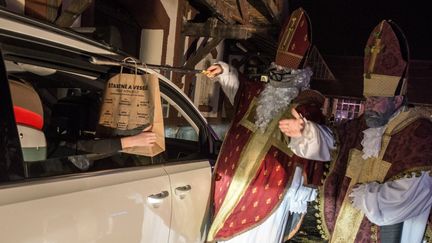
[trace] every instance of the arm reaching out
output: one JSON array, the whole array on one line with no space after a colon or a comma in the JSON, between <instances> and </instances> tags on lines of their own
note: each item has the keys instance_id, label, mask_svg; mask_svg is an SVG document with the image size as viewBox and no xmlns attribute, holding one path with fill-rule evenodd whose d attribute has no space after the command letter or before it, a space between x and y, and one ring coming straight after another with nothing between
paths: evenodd
<instances>
[{"instance_id":1,"label":"arm reaching out","mask_svg":"<svg viewBox=\"0 0 432 243\"><path fill-rule=\"evenodd\" d=\"M333 135L329 128L310 121L303 117L293 108L291 112L294 118L290 119L284 119L279 122L279 127L282 133L291 138L288 147L297 155L304 158L321 161L330 161L330 151L335 149Z\"/></svg>"},{"instance_id":2,"label":"arm reaching out","mask_svg":"<svg viewBox=\"0 0 432 243\"><path fill-rule=\"evenodd\" d=\"M302 116L293 108L291 112L294 118L290 119L284 119L279 121L279 127L282 133L289 137L301 137L305 126L305 123Z\"/></svg>"},{"instance_id":3,"label":"arm reaching out","mask_svg":"<svg viewBox=\"0 0 432 243\"><path fill-rule=\"evenodd\" d=\"M234 105L234 101L239 85L238 73L236 69L230 66L224 62L217 62L209 67L204 73L205 73L207 77L211 78L215 77L217 81L221 84L221 87L223 91L228 98L231 104Z\"/></svg>"},{"instance_id":4,"label":"arm reaching out","mask_svg":"<svg viewBox=\"0 0 432 243\"><path fill-rule=\"evenodd\" d=\"M136 135L121 138L121 143L122 149L139 146L142 147L148 147L153 146L156 141L156 134L153 132L151 132L152 126L149 126L140 133Z\"/></svg>"}]
</instances>

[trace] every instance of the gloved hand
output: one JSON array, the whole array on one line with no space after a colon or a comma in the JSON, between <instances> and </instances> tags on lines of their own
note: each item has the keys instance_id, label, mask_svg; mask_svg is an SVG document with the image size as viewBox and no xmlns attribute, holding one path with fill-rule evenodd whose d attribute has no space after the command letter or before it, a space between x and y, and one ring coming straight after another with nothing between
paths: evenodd
<instances>
[{"instance_id":1,"label":"gloved hand","mask_svg":"<svg viewBox=\"0 0 432 243\"><path fill-rule=\"evenodd\" d=\"M217 76L223 73L223 69L221 65L216 63L212 65L203 72L207 77L212 78Z\"/></svg>"}]
</instances>

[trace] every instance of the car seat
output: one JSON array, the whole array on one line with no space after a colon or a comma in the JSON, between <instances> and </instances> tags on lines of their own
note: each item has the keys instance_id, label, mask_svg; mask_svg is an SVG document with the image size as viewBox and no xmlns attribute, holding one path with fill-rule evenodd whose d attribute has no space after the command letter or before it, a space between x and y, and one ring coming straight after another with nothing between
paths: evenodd
<instances>
[{"instance_id":1,"label":"car seat","mask_svg":"<svg viewBox=\"0 0 432 243\"><path fill-rule=\"evenodd\" d=\"M15 118L17 125L24 161L37 161L46 159L47 155L47 145L45 136L42 130L44 121L43 118L43 109L41 100L38 94L32 86L26 82L13 80L9 80Z\"/></svg>"}]
</instances>

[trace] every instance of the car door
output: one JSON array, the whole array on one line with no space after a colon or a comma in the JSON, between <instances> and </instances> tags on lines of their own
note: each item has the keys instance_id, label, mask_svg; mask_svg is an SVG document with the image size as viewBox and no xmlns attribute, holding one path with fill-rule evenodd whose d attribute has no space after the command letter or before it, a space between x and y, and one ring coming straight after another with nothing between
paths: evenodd
<instances>
[{"instance_id":1,"label":"car door","mask_svg":"<svg viewBox=\"0 0 432 243\"><path fill-rule=\"evenodd\" d=\"M171 190L169 178L162 164L153 163L152 159L121 153L109 154L105 156L90 157L86 155L74 155L63 157L55 157L39 160L23 160L20 138L26 138L27 134L22 131L18 134L15 107L11 97L8 78L0 50L0 113L0 141L0 218L1 242L66 242L74 243L95 242L106 243L129 242L168 242L171 222ZM46 140L44 133L40 132L41 137L37 140ZM27 146L25 151L30 151L32 138ZM129 166L130 161L138 161L133 166ZM51 121L55 119L51 116Z\"/></svg>"},{"instance_id":2,"label":"car door","mask_svg":"<svg viewBox=\"0 0 432 243\"><path fill-rule=\"evenodd\" d=\"M168 242L171 206L169 182L168 178L161 167L130 171L125 171L100 175L82 175L78 177L72 177L47 180L38 180L29 182L15 183L0 188L0 214L2 218L0 222L0 232L2 232L2 242L56 242L73 243L96 242L100 243L111 242Z\"/></svg>"},{"instance_id":3,"label":"car door","mask_svg":"<svg viewBox=\"0 0 432 243\"><path fill-rule=\"evenodd\" d=\"M163 89L166 93L162 95L163 104L165 109L165 117L164 121L167 151L171 151L167 155L164 168L168 175L171 183L172 217L169 242L177 243L198 242L204 242L206 235L206 228L208 225L208 216L211 182L211 170L209 158L209 153L201 151L205 149L201 146L206 143L200 142L201 137L200 134L205 133L205 126L200 126L199 120L193 118L193 113L182 107L182 102L175 102L176 97L173 93Z\"/></svg>"},{"instance_id":4,"label":"car door","mask_svg":"<svg viewBox=\"0 0 432 243\"><path fill-rule=\"evenodd\" d=\"M186 164L174 164L165 166L165 169L169 175L171 183L172 217L169 242L177 243L196 242L205 242L206 233L208 225L209 215L208 216L211 182L211 172L208 161L204 160Z\"/></svg>"},{"instance_id":5,"label":"car door","mask_svg":"<svg viewBox=\"0 0 432 243\"><path fill-rule=\"evenodd\" d=\"M88 61L92 57L104 57L122 61L123 56L102 45L71 33L36 21L28 21L20 16L0 10L0 19L14 24L14 28L0 26L0 43L4 49L4 56L8 63L15 65L12 76L36 87L38 93L46 95L43 100L46 119L43 130L48 146L48 159L23 160L20 137L28 135L18 133L4 68L0 59L0 98L0 142L0 209L2 241L11 242L202 242L205 237L206 217L211 176L210 165L214 163L215 157L213 149L214 138L207 123L190 101L171 81L159 75L162 95L165 99L166 152L153 158L121 153L107 154L103 157L77 153L77 149L66 146L68 138L74 141L91 135L91 131L81 123L87 114L98 114L95 110L89 109L97 103L82 99L103 92L108 74L116 71L114 67L94 64ZM38 151L40 147L27 146L25 151ZM53 41L60 37L61 41Z\"/></svg>"}]
</instances>

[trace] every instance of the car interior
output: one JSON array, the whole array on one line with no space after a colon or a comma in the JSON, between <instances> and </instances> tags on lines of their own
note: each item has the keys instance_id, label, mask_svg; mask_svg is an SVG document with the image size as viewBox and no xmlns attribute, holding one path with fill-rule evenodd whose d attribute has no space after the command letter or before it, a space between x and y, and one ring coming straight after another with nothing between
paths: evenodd
<instances>
[{"instance_id":1,"label":"car interior","mask_svg":"<svg viewBox=\"0 0 432 243\"><path fill-rule=\"evenodd\" d=\"M116 68L106 69L106 73L97 77L84 74L11 60L6 60L5 63L8 74L8 81L11 92L14 112L24 163L24 177L32 178L82 172L96 171L137 166L150 165L203 158L208 151L208 135L205 127L199 123L183 101L167 87L161 86L162 105L163 111L166 149L163 153L154 157L148 157L126 153L110 149L110 142L113 138L100 138L96 133L104 86L101 80L108 80L110 76L116 73ZM107 148L100 151L91 151L96 146ZM82 148L91 148L86 150Z\"/></svg>"}]
</instances>

